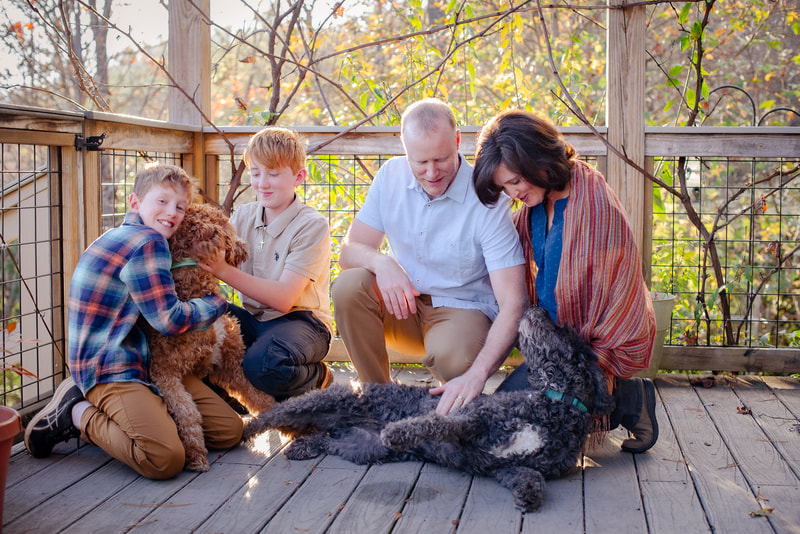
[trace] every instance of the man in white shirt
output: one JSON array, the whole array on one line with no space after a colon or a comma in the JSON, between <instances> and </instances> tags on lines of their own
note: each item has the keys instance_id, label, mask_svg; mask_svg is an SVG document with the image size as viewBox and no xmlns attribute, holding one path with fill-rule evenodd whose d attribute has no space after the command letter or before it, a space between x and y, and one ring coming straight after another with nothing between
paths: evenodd
<instances>
[{"instance_id":1,"label":"man in white shirt","mask_svg":"<svg viewBox=\"0 0 800 534\"><path fill-rule=\"evenodd\" d=\"M443 384L430 392L441 397L436 411L442 414L469 402L482 392L487 379L498 369L516 341L518 322L527 305L522 250L512 222L507 196L490 209L479 202L471 181L472 168L458 151L460 136L451 107L436 99L425 99L410 106L402 116L401 134L406 156L391 159L379 171L343 243L339 261L343 270L332 287L336 324L362 382L386 382L390 380L387 344L397 351L422 357L422 361ZM390 255L380 251L385 237L389 241Z\"/></svg>"}]
</instances>

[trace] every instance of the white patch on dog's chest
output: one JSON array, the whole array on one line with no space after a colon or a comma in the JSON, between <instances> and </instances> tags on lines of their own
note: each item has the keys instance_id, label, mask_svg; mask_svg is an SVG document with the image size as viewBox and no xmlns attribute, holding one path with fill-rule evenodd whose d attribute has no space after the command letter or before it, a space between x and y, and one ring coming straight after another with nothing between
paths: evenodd
<instances>
[{"instance_id":1,"label":"white patch on dog's chest","mask_svg":"<svg viewBox=\"0 0 800 534\"><path fill-rule=\"evenodd\" d=\"M528 455L536 453L543 447L544 443L538 431L534 429L532 425L525 425L522 429L514 433L507 444L495 446L491 451L491 454L498 458L507 458L513 455Z\"/></svg>"},{"instance_id":2,"label":"white patch on dog's chest","mask_svg":"<svg viewBox=\"0 0 800 534\"><path fill-rule=\"evenodd\" d=\"M212 364L216 366L221 363L221 355L222 357L221 349L226 335L224 318L221 317L213 323L213 327L216 336L216 340L212 350Z\"/></svg>"}]
</instances>

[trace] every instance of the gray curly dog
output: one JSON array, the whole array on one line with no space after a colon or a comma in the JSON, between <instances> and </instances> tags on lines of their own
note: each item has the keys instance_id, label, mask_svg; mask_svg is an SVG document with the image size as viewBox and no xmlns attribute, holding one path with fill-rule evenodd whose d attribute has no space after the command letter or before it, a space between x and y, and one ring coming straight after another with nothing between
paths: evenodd
<instances>
[{"instance_id":1,"label":"gray curly dog","mask_svg":"<svg viewBox=\"0 0 800 534\"><path fill-rule=\"evenodd\" d=\"M529 389L482 395L446 416L434 413L439 398L431 396L426 388L392 384L365 384L359 392L341 384L310 392L283 402L250 422L245 428L245 438L250 439L267 429L277 429L296 438L284 452L289 459L307 459L323 454L337 455L358 464L418 460L428 461L476 475L492 477L511 490L515 505L526 511L535 511L542 503L545 479L559 477L575 467L590 431L590 414L607 414L613 409L613 402L595 356L570 327L556 327L544 309L532 306L522 318L519 329L519 346L527 361Z\"/></svg>"}]
</instances>

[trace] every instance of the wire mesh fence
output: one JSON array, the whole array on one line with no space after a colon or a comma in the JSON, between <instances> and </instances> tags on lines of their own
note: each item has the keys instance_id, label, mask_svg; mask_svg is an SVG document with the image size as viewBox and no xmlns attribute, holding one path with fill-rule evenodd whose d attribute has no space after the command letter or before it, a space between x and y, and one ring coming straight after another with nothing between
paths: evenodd
<instances>
[{"instance_id":1,"label":"wire mesh fence","mask_svg":"<svg viewBox=\"0 0 800 534\"><path fill-rule=\"evenodd\" d=\"M0 196L0 260L3 264L0 279L0 311L2 334L3 405L22 410L50 394L64 373L64 335L63 273L61 251L61 182L59 152L46 146L21 144L0 144L0 171L2 175L2 192Z\"/></svg>"},{"instance_id":2,"label":"wire mesh fence","mask_svg":"<svg viewBox=\"0 0 800 534\"><path fill-rule=\"evenodd\" d=\"M800 345L800 254L800 183L797 179L800 159L796 158L727 158L665 158L657 161L660 177L670 185L678 185L677 172L684 165L691 208L662 189L655 189L653 201L653 231L652 280L654 289L674 294L677 298L668 340L674 344L701 345L733 345L759 347L784 347ZM697 215L695 223L688 214L692 209ZM730 320L730 331L726 333L726 315Z\"/></svg>"}]
</instances>

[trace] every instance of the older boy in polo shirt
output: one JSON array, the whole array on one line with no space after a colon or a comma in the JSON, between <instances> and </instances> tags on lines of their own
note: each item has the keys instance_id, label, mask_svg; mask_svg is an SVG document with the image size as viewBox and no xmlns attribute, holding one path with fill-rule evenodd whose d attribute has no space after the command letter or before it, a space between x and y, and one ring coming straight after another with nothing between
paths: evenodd
<instances>
[{"instance_id":1,"label":"older boy in polo shirt","mask_svg":"<svg viewBox=\"0 0 800 534\"><path fill-rule=\"evenodd\" d=\"M230 221L250 247L250 259L237 269L220 260L204 267L241 293L243 308L231 304L228 310L239 319L247 350L243 362L245 374L254 386L280 400L317 388L328 387L333 377L322 361L329 350L332 328L329 294L330 234L326 218L299 200L294 190L306 179L306 154L297 134L284 128L267 127L250 138L244 157L251 173L251 185L258 200L237 208Z\"/></svg>"}]
</instances>

